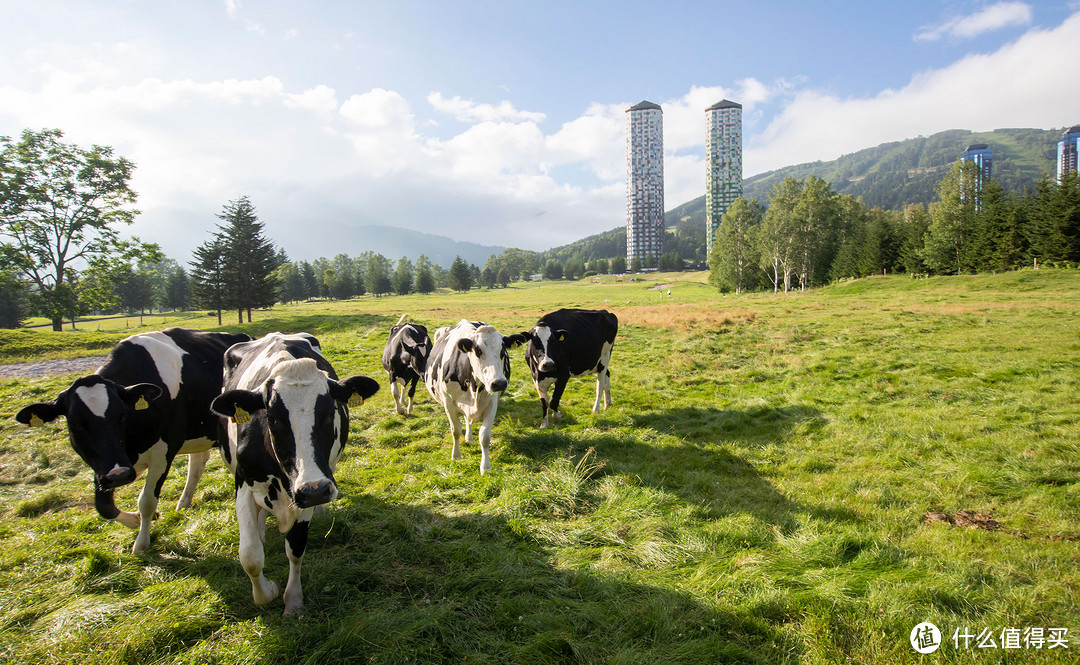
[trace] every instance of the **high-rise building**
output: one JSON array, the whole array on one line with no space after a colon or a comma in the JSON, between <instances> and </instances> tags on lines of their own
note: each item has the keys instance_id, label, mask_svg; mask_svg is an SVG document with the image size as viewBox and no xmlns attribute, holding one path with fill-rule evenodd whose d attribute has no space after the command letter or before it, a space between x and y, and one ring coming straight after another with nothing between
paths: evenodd
<instances>
[{"instance_id":1,"label":"high-rise building","mask_svg":"<svg viewBox=\"0 0 1080 665\"><path fill-rule=\"evenodd\" d=\"M1067 130L1063 135L1062 140L1058 142L1058 154L1057 158L1058 170L1058 178L1059 182L1064 173L1069 172L1074 172L1080 170L1080 160L1078 160L1078 153L1080 153L1080 124Z\"/></svg>"},{"instance_id":2,"label":"high-rise building","mask_svg":"<svg viewBox=\"0 0 1080 665\"><path fill-rule=\"evenodd\" d=\"M628 265L637 257L644 265L650 257L656 264L662 252L665 228L664 221L663 115L660 105L645 101L626 110L627 144L627 261Z\"/></svg>"},{"instance_id":3,"label":"high-rise building","mask_svg":"<svg viewBox=\"0 0 1080 665\"><path fill-rule=\"evenodd\" d=\"M725 99L706 109L706 242L707 256L711 254L713 243L723 215L735 200L742 196L743 189L742 155L742 105Z\"/></svg>"},{"instance_id":4,"label":"high-rise building","mask_svg":"<svg viewBox=\"0 0 1080 665\"><path fill-rule=\"evenodd\" d=\"M981 211L982 207L982 194L985 183L992 177L992 166L993 160L992 149L986 144L971 144L963 154L961 159L974 163L978 170L975 185L975 207L977 211Z\"/></svg>"}]
</instances>

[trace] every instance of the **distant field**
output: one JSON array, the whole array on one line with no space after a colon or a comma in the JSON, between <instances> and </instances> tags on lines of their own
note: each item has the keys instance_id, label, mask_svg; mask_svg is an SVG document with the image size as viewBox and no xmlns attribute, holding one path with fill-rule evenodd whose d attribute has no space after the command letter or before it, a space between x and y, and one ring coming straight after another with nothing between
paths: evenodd
<instances>
[{"instance_id":1,"label":"distant field","mask_svg":"<svg viewBox=\"0 0 1080 665\"><path fill-rule=\"evenodd\" d=\"M299 620L283 619L281 601L257 609L239 561L231 482L220 462L211 464L191 510L176 512L185 461L166 484L153 544L145 556L129 554L134 532L95 516L88 470L69 447L63 425L26 430L11 418L27 402L53 398L73 377L0 383L0 661L43 663L661 663L1076 662L1080 637L1080 271L1024 271L1002 275L938 278L877 277L794 295L720 296L697 275L651 275L646 283L538 283L491 291L307 303L260 312L255 323L228 329L313 332L341 375L365 373L386 384L379 360L388 329L403 312L432 329L465 317L486 319L505 333L528 329L542 313L563 306L609 308L621 318L612 364L613 409L592 416L593 382L573 380L563 400L566 417L550 430L537 429L541 411L520 350L514 352L511 384L493 433L492 473L480 477L478 446L465 443L463 461L451 462L446 418L425 392L411 417L396 416L387 387L352 415L350 446L336 475L344 496L313 522L303 575L307 614ZM99 354L136 329L0 333L0 361ZM1002 633L1067 627L1070 648L1003 648ZM945 633L940 651L921 657L909 645L909 632L927 620ZM268 530L267 576L282 581L287 573L283 536ZM953 631L992 634L997 648L954 647ZM972 510L984 529L923 520L929 512L954 516ZM204 313L182 324L207 328L217 321ZM137 486L120 492L119 505L134 506Z\"/></svg>"}]
</instances>

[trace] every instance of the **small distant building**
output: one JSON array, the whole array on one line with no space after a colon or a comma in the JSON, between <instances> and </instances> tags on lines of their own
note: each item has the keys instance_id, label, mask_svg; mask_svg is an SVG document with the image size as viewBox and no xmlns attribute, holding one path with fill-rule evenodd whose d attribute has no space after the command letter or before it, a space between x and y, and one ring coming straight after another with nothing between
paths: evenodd
<instances>
[{"instance_id":1,"label":"small distant building","mask_svg":"<svg viewBox=\"0 0 1080 665\"><path fill-rule=\"evenodd\" d=\"M971 144L963 154L962 160L974 163L978 169L978 173L975 185L975 206L977 211L981 211L982 207L982 193L984 185L992 176L993 155L992 150L987 144Z\"/></svg>"},{"instance_id":2,"label":"small distant building","mask_svg":"<svg viewBox=\"0 0 1080 665\"><path fill-rule=\"evenodd\" d=\"M1061 141L1058 142L1058 153L1057 157L1058 173L1058 181L1066 173L1080 171L1080 160L1078 160L1078 153L1080 153L1080 125L1069 128L1063 135Z\"/></svg>"}]
</instances>

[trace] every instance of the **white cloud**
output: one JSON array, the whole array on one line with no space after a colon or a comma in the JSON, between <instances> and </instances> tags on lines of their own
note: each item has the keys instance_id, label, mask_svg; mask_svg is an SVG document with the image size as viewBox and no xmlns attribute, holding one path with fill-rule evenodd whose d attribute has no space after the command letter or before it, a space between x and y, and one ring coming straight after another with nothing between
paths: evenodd
<instances>
[{"instance_id":1,"label":"white cloud","mask_svg":"<svg viewBox=\"0 0 1080 665\"><path fill-rule=\"evenodd\" d=\"M970 15L954 17L936 25L922 27L914 36L915 41L935 41L947 36L958 39L966 39L1011 26L1026 25L1032 22L1033 10L1029 4L1021 2L998 2Z\"/></svg>"},{"instance_id":2,"label":"white cloud","mask_svg":"<svg viewBox=\"0 0 1080 665\"><path fill-rule=\"evenodd\" d=\"M239 0L225 0L225 5L227 14L229 18L234 20L238 18L239 12Z\"/></svg>"},{"instance_id":3,"label":"white cloud","mask_svg":"<svg viewBox=\"0 0 1080 665\"><path fill-rule=\"evenodd\" d=\"M462 122L494 122L505 121L520 122L524 121L541 122L546 118L546 114L517 110L509 101L503 100L497 105L478 103L457 96L448 99L439 92L433 92L428 95L428 102L437 110L447 114Z\"/></svg>"},{"instance_id":4,"label":"white cloud","mask_svg":"<svg viewBox=\"0 0 1080 665\"><path fill-rule=\"evenodd\" d=\"M1005 127L1058 127L1075 124L1080 103L1080 87L1061 83L1080 79L1080 14L1074 15L1052 30L1034 29L992 54L968 56L946 67L917 74L903 89L883 91L873 97L844 99L816 90L801 90L760 135L751 138L744 153L745 171L750 175L788 165L821 159L826 160L873 145L958 128L982 131Z\"/></svg>"}]
</instances>

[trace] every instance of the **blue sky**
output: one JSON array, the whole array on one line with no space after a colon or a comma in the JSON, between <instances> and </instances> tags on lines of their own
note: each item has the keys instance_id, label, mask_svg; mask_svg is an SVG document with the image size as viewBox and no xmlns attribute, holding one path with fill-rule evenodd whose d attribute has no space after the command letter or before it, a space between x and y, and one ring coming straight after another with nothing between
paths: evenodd
<instances>
[{"instance_id":1,"label":"blue sky","mask_svg":"<svg viewBox=\"0 0 1080 665\"><path fill-rule=\"evenodd\" d=\"M136 162L140 217L131 231L183 262L213 227L222 204L245 194L252 198L272 237L296 259L361 252L347 242L349 225L386 224L483 243L544 249L623 224L625 187L623 111L644 98L664 106L666 201L669 209L704 193L704 108L725 97L744 104L745 176L796 163L831 159L869 146L954 128L1062 127L1080 123L1080 3L949 0L904 2L515 2L168 0L0 0L0 135L15 136L25 128L59 127L71 142L108 144Z\"/></svg>"}]
</instances>

